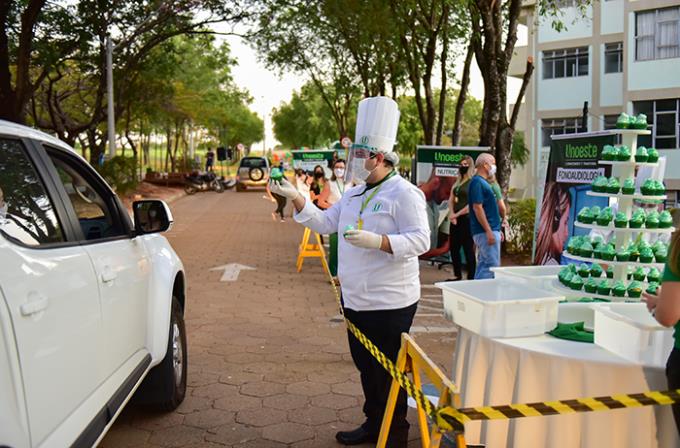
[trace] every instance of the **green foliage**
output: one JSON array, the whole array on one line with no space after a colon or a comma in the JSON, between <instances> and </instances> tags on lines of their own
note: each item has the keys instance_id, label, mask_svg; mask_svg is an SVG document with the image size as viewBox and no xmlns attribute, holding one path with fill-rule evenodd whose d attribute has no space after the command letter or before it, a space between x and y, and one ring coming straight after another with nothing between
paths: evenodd
<instances>
[{"instance_id":1,"label":"green foliage","mask_svg":"<svg viewBox=\"0 0 680 448\"><path fill-rule=\"evenodd\" d=\"M98 170L102 176L119 195L124 195L134 190L138 186L137 163L137 159L130 157L116 156L109 160L106 160Z\"/></svg>"},{"instance_id":2,"label":"green foliage","mask_svg":"<svg viewBox=\"0 0 680 448\"><path fill-rule=\"evenodd\" d=\"M481 120L482 112L482 102L476 98L468 95L463 107L463 111L461 135L461 140L460 144L463 146L477 146L479 142L479 124ZM447 92L447 97L445 112L445 123L444 127L445 133L450 132L453 128L455 117L456 104L458 99L459 92L456 90L451 90Z\"/></svg>"},{"instance_id":3,"label":"green foliage","mask_svg":"<svg viewBox=\"0 0 680 448\"><path fill-rule=\"evenodd\" d=\"M514 135L513 140L511 151L511 161L513 168L519 166L524 166L529 160L530 152L525 143L524 133L520 131L516 131Z\"/></svg>"},{"instance_id":4,"label":"green foliage","mask_svg":"<svg viewBox=\"0 0 680 448\"><path fill-rule=\"evenodd\" d=\"M526 254L530 252L532 248L536 206L536 200L532 198L520 200L512 204L509 211L508 221L511 237L508 242L508 252Z\"/></svg>"}]
</instances>

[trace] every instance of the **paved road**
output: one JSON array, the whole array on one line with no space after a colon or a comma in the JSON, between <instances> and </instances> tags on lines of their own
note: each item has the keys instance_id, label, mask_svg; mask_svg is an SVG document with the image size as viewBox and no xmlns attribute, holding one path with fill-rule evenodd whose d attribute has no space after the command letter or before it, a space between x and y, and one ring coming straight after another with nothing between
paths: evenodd
<instances>
[{"instance_id":1,"label":"paved road","mask_svg":"<svg viewBox=\"0 0 680 448\"><path fill-rule=\"evenodd\" d=\"M173 414L155 414L129 406L122 414L101 445L106 448L143 447L336 447L334 435L337 430L353 428L361 422L359 377L351 361L343 325L331 319L337 312L332 291L317 260L307 260L301 274L295 271L295 256L303 229L291 220L285 223L273 222L270 212L275 206L263 199L261 192L237 193L230 191L223 194L206 193L180 199L171 205L177 223L167 236L185 264L188 280L186 320L189 344L189 372L187 398ZM425 285L413 332L417 340L444 370L449 370L455 337L451 324L443 320L440 290ZM228 263L239 263L256 269L241 272L236 282L220 282L222 273L210 269ZM423 284L446 279L447 273L423 265ZM417 427L412 425L412 438L417 438Z\"/></svg>"}]
</instances>

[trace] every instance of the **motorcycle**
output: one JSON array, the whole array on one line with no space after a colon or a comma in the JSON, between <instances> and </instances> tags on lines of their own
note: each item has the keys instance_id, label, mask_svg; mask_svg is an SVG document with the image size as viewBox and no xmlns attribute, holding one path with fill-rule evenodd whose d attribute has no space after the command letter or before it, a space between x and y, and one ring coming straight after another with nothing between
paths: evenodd
<instances>
[{"instance_id":1,"label":"motorcycle","mask_svg":"<svg viewBox=\"0 0 680 448\"><path fill-rule=\"evenodd\" d=\"M199 191L207 191L212 190L218 193L224 192L225 188L222 179L212 172L205 173L192 173L189 175L185 176L185 182L184 189L187 194L192 195Z\"/></svg>"}]
</instances>

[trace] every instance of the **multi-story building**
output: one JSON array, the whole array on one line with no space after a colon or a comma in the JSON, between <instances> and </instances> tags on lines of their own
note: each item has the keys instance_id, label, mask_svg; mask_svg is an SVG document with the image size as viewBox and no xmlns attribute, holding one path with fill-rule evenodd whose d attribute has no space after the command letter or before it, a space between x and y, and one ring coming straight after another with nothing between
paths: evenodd
<instances>
[{"instance_id":1,"label":"multi-story building","mask_svg":"<svg viewBox=\"0 0 680 448\"><path fill-rule=\"evenodd\" d=\"M588 101L587 131L596 131L615 127L617 117L622 111L631 114L646 113L652 136L640 138L640 144L658 149L661 155L667 157L666 182L670 202L680 202L680 0L603 0L593 3L583 12L576 7L573 0L558 0L563 15L560 19L568 29L559 33L552 28L550 18L538 18L533 0L524 4L523 22L528 28L527 46L517 47L511 65L509 76L522 78L528 56L534 57L535 70L522 106L518 129L525 132L525 141L531 152L531 161L513 177L513 184L533 195L537 181L547 163L551 135L581 132L584 102Z\"/></svg>"}]
</instances>

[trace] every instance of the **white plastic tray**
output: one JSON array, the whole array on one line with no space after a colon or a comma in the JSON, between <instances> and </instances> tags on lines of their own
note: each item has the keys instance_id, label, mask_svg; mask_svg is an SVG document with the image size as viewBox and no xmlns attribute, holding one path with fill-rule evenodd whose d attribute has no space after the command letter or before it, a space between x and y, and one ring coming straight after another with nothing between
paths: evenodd
<instances>
[{"instance_id":1,"label":"white plastic tray","mask_svg":"<svg viewBox=\"0 0 680 448\"><path fill-rule=\"evenodd\" d=\"M505 279L490 279L439 283L435 285L443 290L444 309L446 317L458 325L482 336L489 337L518 337L539 335L551 330L557 325L557 305L564 297L549 291L538 289L518 282Z\"/></svg>"},{"instance_id":2,"label":"white plastic tray","mask_svg":"<svg viewBox=\"0 0 680 448\"><path fill-rule=\"evenodd\" d=\"M659 367L665 366L668 357L674 345L673 330L661 326L649 313L645 304L606 304L594 308L594 318L595 343L609 351L629 361L648 366Z\"/></svg>"}]
</instances>

